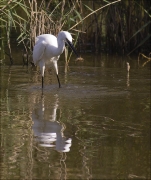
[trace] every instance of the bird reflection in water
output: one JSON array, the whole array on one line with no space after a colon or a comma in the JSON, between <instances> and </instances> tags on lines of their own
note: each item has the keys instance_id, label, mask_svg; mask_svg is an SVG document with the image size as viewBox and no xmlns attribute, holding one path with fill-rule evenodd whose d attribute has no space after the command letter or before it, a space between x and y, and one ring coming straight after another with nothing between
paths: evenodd
<instances>
[{"instance_id":1,"label":"bird reflection in water","mask_svg":"<svg viewBox=\"0 0 151 180\"><path fill-rule=\"evenodd\" d=\"M63 131L65 130L65 125L57 120L57 114L59 100L56 94L54 103L50 106L49 107L47 112L47 116L45 116L45 114L46 108L45 110L44 96L41 101L38 108L33 110L32 116L33 124L32 128L33 128L35 138L39 145L43 147L55 148L57 151L62 152L69 152L71 146L72 140L73 139L64 137ZM49 115L48 117L48 113L49 111Z\"/></svg>"}]
</instances>

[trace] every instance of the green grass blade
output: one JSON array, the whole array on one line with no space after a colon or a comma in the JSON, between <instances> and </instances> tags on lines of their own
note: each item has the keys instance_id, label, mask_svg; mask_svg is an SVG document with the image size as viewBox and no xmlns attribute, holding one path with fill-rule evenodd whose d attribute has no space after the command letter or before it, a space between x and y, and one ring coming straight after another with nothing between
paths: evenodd
<instances>
[{"instance_id":1,"label":"green grass blade","mask_svg":"<svg viewBox=\"0 0 151 180\"><path fill-rule=\"evenodd\" d=\"M139 6L140 6L143 11L151 18L151 13L150 15L146 9L143 8L145 7L143 7L139 4L136 2L135 3Z\"/></svg>"},{"instance_id":2,"label":"green grass blade","mask_svg":"<svg viewBox=\"0 0 151 180\"><path fill-rule=\"evenodd\" d=\"M77 10L74 10L81 21L82 21L82 18L80 14Z\"/></svg>"},{"instance_id":3,"label":"green grass blade","mask_svg":"<svg viewBox=\"0 0 151 180\"><path fill-rule=\"evenodd\" d=\"M84 6L92 12L94 11L94 10L90 8L90 7L85 4L83 4Z\"/></svg>"},{"instance_id":4,"label":"green grass blade","mask_svg":"<svg viewBox=\"0 0 151 180\"><path fill-rule=\"evenodd\" d=\"M29 8L25 5L19 2L16 2L24 11L27 15L27 16L31 16L30 15L28 11Z\"/></svg>"},{"instance_id":5,"label":"green grass blade","mask_svg":"<svg viewBox=\"0 0 151 180\"><path fill-rule=\"evenodd\" d=\"M17 41L21 38L22 38L22 37L24 34L24 32L23 32L18 36Z\"/></svg>"},{"instance_id":6,"label":"green grass blade","mask_svg":"<svg viewBox=\"0 0 151 180\"><path fill-rule=\"evenodd\" d=\"M49 15L50 16L51 16L61 3L62 2L58 3L58 4L54 9Z\"/></svg>"},{"instance_id":7,"label":"green grass blade","mask_svg":"<svg viewBox=\"0 0 151 180\"><path fill-rule=\"evenodd\" d=\"M145 43L151 36L151 34L147 34L149 35L140 43L139 43L137 47L135 48L129 53L127 54L129 55L139 47Z\"/></svg>"},{"instance_id":8,"label":"green grass blade","mask_svg":"<svg viewBox=\"0 0 151 180\"><path fill-rule=\"evenodd\" d=\"M26 22L28 22L20 16L15 12L12 13L12 14L17 17L17 18Z\"/></svg>"},{"instance_id":9,"label":"green grass blade","mask_svg":"<svg viewBox=\"0 0 151 180\"><path fill-rule=\"evenodd\" d=\"M135 36L140 32L148 25L151 23L151 21L150 21L143 26L137 31L133 34L131 38L126 42L128 42Z\"/></svg>"},{"instance_id":10,"label":"green grass blade","mask_svg":"<svg viewBox=\"0 0 151 180\"><path fill-rule=\"evenodd\" d=\"M105 1L103 2L110 3L110 2L106 0L102 0Z\"/></svg>"}]
</instances>

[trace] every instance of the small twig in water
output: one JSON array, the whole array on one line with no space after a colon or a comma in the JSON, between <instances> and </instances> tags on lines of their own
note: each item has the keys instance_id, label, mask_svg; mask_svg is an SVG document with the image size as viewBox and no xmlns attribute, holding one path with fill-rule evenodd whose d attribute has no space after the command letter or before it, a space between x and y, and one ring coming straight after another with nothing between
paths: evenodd
<instances>
[{"instance_id":1,"label":"small twig in water","mask_svg":"<svg viewBox=\"0 0 151 180\"><path fill-rule=\"evenodd\" d=\"M149 54L149 57L148 57L141 53L139 53L138 60L139 63L140 54L141 55L146 59L148 60L144 63L143 64L142 66L144 66L149 62L151 61L151 56L150 58L151 51Z\"/></svg>"},{"instance_id":2,"label":"small twig in water","mask_svg":"<svg viewBox=\"0 0 151 180\"><path fill-rule=\"evenodd\" d=\"M130 66L128 62L127 63L127 69L128 73L130 69Z\"/></svg>"}]
</instances>

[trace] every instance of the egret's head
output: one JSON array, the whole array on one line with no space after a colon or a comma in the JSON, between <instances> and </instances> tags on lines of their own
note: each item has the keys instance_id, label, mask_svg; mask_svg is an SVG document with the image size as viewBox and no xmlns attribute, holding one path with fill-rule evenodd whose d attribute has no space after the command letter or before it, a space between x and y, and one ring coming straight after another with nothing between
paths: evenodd
<instances>
[{"instance_id":1,"label":"egret's head","mask_svg":"<svg viewBox=\"0 0 151 180\"><path fill-rule=\"evenodd\" d=\"M72 37L70 33L66 31L61 31L58 35L58 37L66 42L68 46L72 49L76 56L79 57L79 56L76 51L72 43Z\"/></svg>"},{"instance_id":2,"label":"egret's head","mask_svg":"<svg viewBox=\"0 0 151 180\"><path fill-rule=\"evenodd\" d=\"M72 43L72 37L70 33L66 31L64 31L66 39L66 41L70 41L68 42Z\"/></svg>"},{"instance_id":3,"label":"egret's head","mask_svg":"<svg viewBox=\"0 0 151 180\"><path fill-rule=\"evenodd\" d=\"M72 37L70 33L66 31L60 31L58 35L58 38L66 42L66 39L72 43Z\"/></svg>"}]
</instances>

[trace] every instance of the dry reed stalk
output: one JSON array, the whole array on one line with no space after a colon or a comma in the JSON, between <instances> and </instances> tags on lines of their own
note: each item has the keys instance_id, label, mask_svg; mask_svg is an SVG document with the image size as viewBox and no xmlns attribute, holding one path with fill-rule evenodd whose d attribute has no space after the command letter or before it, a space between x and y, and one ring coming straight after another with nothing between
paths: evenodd
<instances>
[{"instance_id":1,"label":"dry reed stalk","mask_svg":"<svg viewBox=\"0 0 151 180\"><path fill-rule=\"evenodd\" d=\"M49 1L47 5L46 10L48 10L52 0L49 0Z\"/></svg>"},{"instance_id":2,"label":"dry reed stalk","mask_svg":"<svg viewBox=\"0 0 151 180\"><path fill-rule=\"evenodd\" d=\"M81 33L87 33L83 31L81 31L83 30L71 29L74 31Z\"/></svg>"},{"instance_id":3,"label":"dry reed stalk","mask_svg":"<svg viewBox=\"0 0 151 180\"><path fill-rule=\"evenodd\" d=\"M59 32L61 29L61 25L64 13L65 0L63 0L62 3L61 12L61 16L59 22Z\"/></svg>"},{"instance_id":4,"label":"dry reed stalk","mask_svg":"<svg viewBox=\"0 0 151 180\"><path fill-rule=\"evenodd\" d=\"M0 9L0 11L2 11L3 12L6 7L13 1L11 0L9 0L7 4Z\"/></svg>"},{"instance_id":5,"label":"dry reed stalk","mask_svg":"<svg viewBox=\"0 0 151 180\"><path fill-rule=\"evenodd\" d=\"M95 51L97 54L98 50L98 22L97 15L98 14L94 13L95 25L95 43L94 41L95 47ZM92 6L94 10L95 8L94 1L92 1Z\"/></svg>"},{"instance_id":6,"label":"dry reed stalk","mask_svg":"<svg viewBox=\"0 0 151 180\"><path fill-rule=\"evenodd\" d=\"M30 8L31 13L30 17L30 31L31 31L31 29L33 29L31 21L32 23L33 21L33 13L34 15L33 8L33 1L28 0L28 1ZM32 49L33 45L33 37L32 39L33 35L33 32L31 32L30 33L30 49Z\"/></svg>"},{"instance_id":7,"label":"dry reed stalk","mask_svg":"<svg viewBox=\"0 0 151 180\"><path fill-rule=\"evenodd\" d=\"M122 0L119 0L109 3L108 4L103 6L104 7L99 8L91 13L89 14L77 23L68 30L71 30L75 27L82 22L87 18L98 11L106 7L112 5L110 4L114 4L121 1Z\"/></svg>"},{"instance_id":8,"label":"dry reed stalk","mask_svg":"<svg viewBox=\"0 0 151 180\"><path fill-rule=\"evenodd\" d=\"M66 46L65 48L65 61L67 65L68 63L68 50Z\"/></svg>"},{"instance_id":9,"label":"dry reed stalk","mask_svg":"<svg viewBox=\"0 0 151 180\"><path fill-rule=\"evenodd\" d=\"M35 43L36 40L37 33L36 28L38 23L36 22L38 21L37 16L38 18L37 13L37 0L34 0L35 4L35 15L36 13L35 21L34 34L34 38L33 36L34 40ZM34 25L34 22L33 23ZM33 46L34 46L34 45L33 44Z\"/></svg>"},{"instance_id":10,"label":"dry reed stalk","mask_svg":"<svg viewBox=\"0 0 151 180\"><path fill-rule=\"evenodd\" d=\"M145 54L139 53L138 57L138 61L141 54L144 58L145 58L149 60L151 60L151 58L144 55ZM149 54L150 54L150 53L149 52Z\"/></svg>"},{"instance_id":11,"label":"dry reed stalk","mask_svg":"<svg viewBox=\"0 0 151 180\"><path fill-rule=\"evenodd\" d=\"M6 31L7 37L7 43L9 52L10 53L4 52L9 56L11 65L13 65L13 60L11 50L10 38L9 37L10 33L9 35L10 32L9 31L10 29L7 24L6 30L7 32Z\"/></svg>"},{"instance_id":12,"label":"dry reed stalk","mask_svg":"<svg viewBox=\"0 0 151 180\"><path fill-rule=\"evenodd\" d=\"M41 34L44 34L45 32L44 26L45 20L45 16L43 12L43 11L42 9L41 20Z\"/></svg>"},{"instance_id":13,"label":"dry reed stalk","mask_svg":"<svg viewBox=\"0 0 151 180\"><path fill-rule=\"evenodd\" d=\"M151 59L148 59L145 63L144 62L142 66L144 67L147 63L151 61Z\"/></svg>"},{"instance_id":14,"label":"dry reed stalk","mask_svg":"<svg viewBox=\"0 0 151 180\"><path fill-rule=\"evenodd\" d=\"M138 60L139 63L140 59L140 55L146 59L148 60L144 63L143 64L142 66L144 66L149 62L151 61L151 57L149 57L148 57L141 53L139 53ZM150 56L151 53L149 53L149 56Z\"/></svg>"},{"instance_id":15,"label":"dry reed stalk","mask_svg":"<svg viewBox=\"0 0 151 180\"><path fill-rule=\"evenodd\" d=\"M39 11L38 12L43 8L45 1L46 0L42 0L37 11L35 12ZM36 1L37 1L38 0L36 0ZM39 0L39 2L40 2L40 1Z\"/></svg>"},{"instance_id":16,"label":"dry reed stalk","mask_svg":"<svg viewBox=\"0 0 151 180\"><path fill-rule=\"evenodd\" d=\"M39 9L38 7L37 0L33 0L31 1L29 0L30 9L31 13L30 22L30 41L31 47L33 47L35 43L36 37L41 34L49 33L53 32L52 31L56 30L56 25L49 15L49 14L42 9L44 9L46 5L45 6L45 1L43 0L42 1L40 4ZM62 14L63 12L63 5L62 7ZM54 26L54 30L53 29L53 24ZM50 0L49 3L51 2Z\"/></svg>"}]
</instances>

